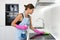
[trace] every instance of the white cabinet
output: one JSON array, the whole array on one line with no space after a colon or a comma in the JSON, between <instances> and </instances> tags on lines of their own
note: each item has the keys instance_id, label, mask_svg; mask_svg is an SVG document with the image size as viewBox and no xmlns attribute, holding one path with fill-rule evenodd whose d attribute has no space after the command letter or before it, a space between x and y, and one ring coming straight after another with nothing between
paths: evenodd
<instances>
[{"instance_id":1,"label":"white cabinet","mask_svg":"<svg viewBox=\"0 0 60 40\"><path fill-rule=\"evenodd\" d=\"M54 2L56 0L39 0L39 2Z\"/></svg>"},{"instance_id":2,"label":"white cabinet","mask_svg":"<svg viewBox=\"0 0 60 40\"><path fill-rule=\"evenodd\" d=\"M60 27L60 5L56 4L56 5L51 6L47 9L46 9L44 13L44 16L45 20L44 18L45 22L45 29L51 33L56 39L57 40L59 39L60 40L60 31L59 33Z\"/></svg>"}]
</instances>

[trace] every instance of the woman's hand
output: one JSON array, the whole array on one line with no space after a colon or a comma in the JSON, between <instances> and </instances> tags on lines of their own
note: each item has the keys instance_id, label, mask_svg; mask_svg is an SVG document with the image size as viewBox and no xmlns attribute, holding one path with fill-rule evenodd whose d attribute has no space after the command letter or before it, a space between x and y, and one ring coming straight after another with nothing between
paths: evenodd
<instances>
[{"instance_id":1,"label":"woman's hand","mask_svg":"<svg viewBox=\"0 0 60 40\"><path fill-rule=\"evenodd\" d=\"M44 34L44 32L36 29L33 31L38 34Z\"/></svg>"}]
</instances>

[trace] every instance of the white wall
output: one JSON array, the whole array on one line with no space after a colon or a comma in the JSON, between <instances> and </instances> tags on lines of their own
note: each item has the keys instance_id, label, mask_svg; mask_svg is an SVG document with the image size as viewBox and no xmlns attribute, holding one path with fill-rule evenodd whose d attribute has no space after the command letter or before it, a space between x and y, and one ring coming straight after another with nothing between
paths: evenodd
<instances>
[{"instance_id":1,"label":"white wall","mask_svg":"<svg viewBox=\"0 0 60 40\"><path fill-rule=\"evenodd\" d=\"M46 7L44 6L40 6L38 5L35 9L33 14L32 15L32 23L34 27L38 27L36 26L40 27L38 26L43 27L43 20L42 20L44 16L41 10L42 10L42 8Z\"/></svg>"}]
</instances>

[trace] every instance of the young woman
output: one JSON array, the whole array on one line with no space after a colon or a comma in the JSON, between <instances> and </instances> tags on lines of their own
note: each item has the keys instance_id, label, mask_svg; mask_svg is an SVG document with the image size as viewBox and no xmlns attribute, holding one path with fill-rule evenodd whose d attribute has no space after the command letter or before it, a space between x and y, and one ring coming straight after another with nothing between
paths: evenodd
<instances>
[{"instance_id":1,"label":"young woman","mask_svg":"<svg viewBox=\"0 0 60 40\"><path fill-rule=\"evenodd\" d=\"M25 6L25 11L24 12L17 15L17 17L13 21L11 24L13 27L17 28L17 32L16 33L17 35L16 36L17 36L17 39L16 40L26 40L26 38L24 38L24 36L26 37L26 35L23 35L23 32L25 32L25 34L28 28L32 29L35 32L39 34L42 33L43 34L44 32L40 31L36 29L32 26L31 16L29 14L32 14L34 10L34 7L33 4L24 5ZM21 21L20 24L16 24L18 21ZM23 37L23 38L22 38Z\"/></svg>"}]
</instances>

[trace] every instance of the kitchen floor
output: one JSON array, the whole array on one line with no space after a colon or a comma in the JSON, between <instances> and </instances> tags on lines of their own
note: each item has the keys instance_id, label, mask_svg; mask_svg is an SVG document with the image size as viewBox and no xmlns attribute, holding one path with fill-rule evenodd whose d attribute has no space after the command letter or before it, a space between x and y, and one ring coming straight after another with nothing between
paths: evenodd
<instances>
[{"instance_id":1,"label":"kitchen floor","mask_svg":"<svg viewBox=\"0 0 60 40\"><path fill-rule=\"evenodd\" d=\"M51 34L47 34L41 35L37 35L33 33L30 33L30 37L29 35L30 39L31 40L56 40Z\"/></svg>"}]
</instances>

